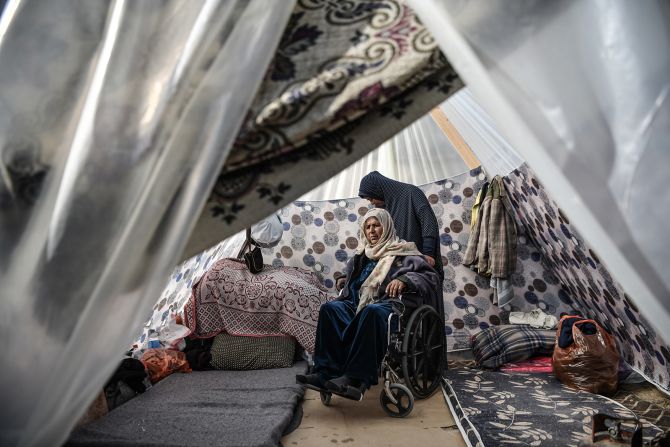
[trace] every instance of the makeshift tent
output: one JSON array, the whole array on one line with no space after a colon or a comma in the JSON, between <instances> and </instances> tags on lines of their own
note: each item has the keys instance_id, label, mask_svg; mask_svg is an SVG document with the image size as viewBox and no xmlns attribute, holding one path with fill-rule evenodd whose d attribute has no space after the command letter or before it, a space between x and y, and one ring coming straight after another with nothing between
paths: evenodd
<instances>
[{"instance_id":1,"label":"makeshift tent","mask_svg":"<svg viewBox=\"0 0 670 447\"><path fill-rule=\"evenodd\" d=\"M387 174L399 179L415 178L422 187L431 202L442 231L441 240L445 269L444 297L448 350L469 349L471 335L490 326L507 322L510 311L526 311L536 308L557 316L579 312L599 321L619 339L620 348L626 361L646 377L667 391L670 378L667 363L668 347L592 249L581 236L532 171L498 132L490 117L480 107L468 89L463 89L429 115L414 123L362 160L279 212L284 224L284 237L276 248L263 250L266 264L294 266L313 271L326 287L333 289L335 276L340 274L357 245L359 220L368 208L368 202L355 196L360 178L372 169L384 169L386 159L378 153L403 147L402 154L408 160L429 159L439 166L446 158L455 168L467 171L444 179L432 177L419 166L408 163L396 166ZM438 125L440 114L456 123L472 141L472 150L483 157L488 175L503 174L517 214L519 228L516 271L512 277L515 299L501 309L491 304L492 290L487 279L461 265L470 233L470 212L476 194L485 179L484 171L478 168L469 171L452 146L448 137ZM221 257L236 255L235 246L226 251L218 247L182 264L176 269L153 314L153 322L165 322L170 313L179 311L191 295L190 286L212 262ZM319 200L317 194L332 191L336 186L346 198ZM242 242L238 235L225 243ZM138 343L146 343L146 332Z\"/></svg>"},{"instance_id":2,"label":"makeshift tent","mask_svg":"<svg viewBox=\"0 0 670 447\"><path fill-rule=\"evenodd\" d=\"M106 379L155 302L171 269L179 260L199 252L294 200L366 154L463 86L451 63L497 122L497 127L527 162L506 178L532 263L517 286L529 305L539 305L553 294L555 306L573 306L594 317L617 336L626 360L667 391L670 330L668 280L661 269L670 259L662 232L669 208L661 184L670 153L663 150L668 130L667 76L670 60L667 6L663 4L526 2L510 7L488 2L410 1L421 19L403 2L240 1L94 2L9 0L0 18L0 251L0 330L3 337L1 381L6 402L0 422L0 443L33 445L61 441ZM483 172L475 170L426 188L442 218L445 258L457 261L467 226L466 202ZM454 266L454 290L445 297L452 326L451 347L458 346L458 333L495 317L484 308L483 285ZM337 257L342 223L358 212L358 201L323 203L316 216L311 202L295 203L287 231L295 240L322 234L303 232L303 211L338 241L321 254ZM553 269L545 275L540 253ZM314 267L328 267L327 262L314 260ZM447 57L438 50L432 32Z\"/></svg>"}]
</instances>

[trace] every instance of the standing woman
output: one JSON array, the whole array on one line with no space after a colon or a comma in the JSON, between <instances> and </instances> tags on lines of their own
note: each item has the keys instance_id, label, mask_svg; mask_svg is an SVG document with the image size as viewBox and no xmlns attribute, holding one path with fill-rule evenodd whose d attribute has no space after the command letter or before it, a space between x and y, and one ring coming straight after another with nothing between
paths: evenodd
<instances>
[{"instance_id":1,"label":"standing woman","mask_svg":"<svg viewBox=\"0 0 670 447\"><path fill-rule=\"evenodd\" d=\"M378 171L373 171L362 178L359 188L359 197L366 199L376 207L383 208L389 212L393 220L398 237L410 242L414 242L427 261L438 273L442 280L444 275L440 249L438 224L434 213L425 195L418 187L390 179L382 175Z\"/></svg>"}]
</instances>

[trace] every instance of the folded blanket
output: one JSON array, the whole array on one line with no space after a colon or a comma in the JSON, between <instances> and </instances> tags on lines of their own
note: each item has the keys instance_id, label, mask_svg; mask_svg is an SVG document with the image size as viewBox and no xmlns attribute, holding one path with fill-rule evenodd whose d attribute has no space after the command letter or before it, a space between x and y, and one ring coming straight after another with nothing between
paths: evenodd
<instances>
[{"instance_id":1,"label":"folded blanket","mask_svg":"<svg viewBox=\"0 0 670 447\"><path fill-rule=\"evenodd\" d=\"M473 343L472 347L476 363L480 366L487 368L495 369L506 363L522 361L537 355L552 355L555 342L555 331L551 330L536 329L528 326L511 325L491 327L473 336Z\"/></svg>"},{"instance_id":2,"label":"folded blanket","mask_svg":"<svg viewBox=\"0 0 670 447\"><path fill-rule=\"evenodd\" d=\"M500 372L517 373L550 373L553 371L552 366L552 357L548 356L541 357L534 357L525 361L503 364L500 368Z\"/></svg>"}]
</instances>

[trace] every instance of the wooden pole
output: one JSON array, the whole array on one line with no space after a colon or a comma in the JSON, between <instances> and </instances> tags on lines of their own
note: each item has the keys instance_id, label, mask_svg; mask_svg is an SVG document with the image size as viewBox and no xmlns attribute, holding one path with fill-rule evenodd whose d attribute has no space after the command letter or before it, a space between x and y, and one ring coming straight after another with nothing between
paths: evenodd
<instances>
[{"instance_id":1,"label":"wooden pole","mask_svg":"<svg viewBox=\"0 0 670 447\"><path fill-rule=\"evenodd\" d=\"M446 136L449 141L454 147L470 170L481 165L481 163L477 158L458 131L451 122L443 111L438 106L431 111L431 116L435 122L440 128Z\"/></svg>"}]
</instances>

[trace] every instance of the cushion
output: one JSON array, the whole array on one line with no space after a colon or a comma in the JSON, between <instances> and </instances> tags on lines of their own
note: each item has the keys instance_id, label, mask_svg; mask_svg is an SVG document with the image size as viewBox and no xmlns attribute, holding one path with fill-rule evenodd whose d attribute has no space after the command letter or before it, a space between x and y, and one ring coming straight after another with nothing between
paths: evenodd
<instances>
[{"instance_id":1,"label":"cushion","mask_svg":"<svg viewBox=\"0 0 670 447\"><path fill-rule=\"evenodd\" d=\"M295 341L292 337L284 336L251 337L235 336L224 333L215 336L211 349L211 364L213 368L221 370L251 370L277 368L284 368L292 366L295 353Z\"/></svg>"},{"instance_id":2,"label":"cushion","mask_svg":"<svg viewBox=\"0 0 670 447\"><path fill-rule=\"evenodd\" d=\"M506 363L522 361L537 355L551 355L554 349L556 332L552 330L537 329L524 325L505 325L491 327L473 336L473 353L477 364L483 367L494 369Z\"/></svg>"}]
</instances>

